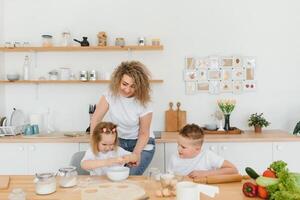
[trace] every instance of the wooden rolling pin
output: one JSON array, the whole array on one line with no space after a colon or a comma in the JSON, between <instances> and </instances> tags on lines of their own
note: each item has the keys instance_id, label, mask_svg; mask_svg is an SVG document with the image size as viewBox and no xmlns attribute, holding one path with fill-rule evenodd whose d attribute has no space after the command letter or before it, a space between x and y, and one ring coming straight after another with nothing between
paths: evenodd
<instances>
[{"instance_id":1,"label":"wooden rolling pin","mask_svg":"<svg viewBox=\"0 0 300 200\"><path fill-rule=\"evenodd\" d=\"M230 175L220 175L210 176L198 178L193 179L194 182L199 183L211 184L224 183L237 182L241 182L243 178L244 179L249 179L249 177L247 176L243 176L239 174L234 174Z\"/></svg>"}]
</instances>

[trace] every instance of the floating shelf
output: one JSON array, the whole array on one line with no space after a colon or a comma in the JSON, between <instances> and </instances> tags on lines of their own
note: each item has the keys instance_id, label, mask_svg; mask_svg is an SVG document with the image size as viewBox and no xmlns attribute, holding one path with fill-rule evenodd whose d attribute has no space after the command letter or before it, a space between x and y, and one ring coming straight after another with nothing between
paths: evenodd
<instances>
[{"instance_id":1,"label":"floating shelf","mask_svg":"<svg viewBox=\"0 0 300 200\"><path fill-rule=\"evenodd\" d=\"M66 84L91 84L108 83L111 81L109 80L103 80L89 81L71 80L20 80L16 81L0 80L0 85L1 83L14 84L46 84L50 83L57 84L61 83ZM163 83L163 80L150 80L151 83Z\"/></svg>"},{"instance_id":2,"label":"floating shelf","mask_svg":"<svg viewBox=\"0 0 300 200\"><path fill-rule=\"evenodd\" d=\"M7 47L0 47L0 51L5 52L25 52L29 51L40 52L49 52L66 51L64 52L73 51L132 51L154 51L163 50L163 46L122 46L124 47L116 46L103 46L105 47L99 46L92 46L84 47L76 46L68 47L55 46L51 47L11 47L13 48Z\"/></svg>"}]
</instances>

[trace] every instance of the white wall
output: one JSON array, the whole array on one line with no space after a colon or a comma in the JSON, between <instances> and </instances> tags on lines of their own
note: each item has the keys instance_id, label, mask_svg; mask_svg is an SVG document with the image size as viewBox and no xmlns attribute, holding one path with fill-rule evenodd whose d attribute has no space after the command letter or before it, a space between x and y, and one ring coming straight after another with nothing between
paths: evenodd
<instances>
[{"instance_id":1,"label":"white wall","mask_svg":"<svg viewBox=\"0 0 300 200\"><path fill-rule=\"evenodd\" d=\"M3 37L3 32L4 25L3 27L4 17L4 0L0 0L0 44L2 44L4 42ZM2 85L0 85L0 117L3 116L4 116L5 109L4 96L4 86ZM4 54L2 53L0 53L0 79L3 79L4 75Z\"/></svg>"},{"instance_id":2,"label":"white wall","mask_svg":"<svg viewBox=\"0 0 300 200\"><path fill-rule=\"evenodd\" d=\"M61 32L68 28L76 39L84 35L88 36L91 43L96 44L96 34L100 31L107 31L111 45L116 37L125 37L128 44L134 44L139 36L152 37L159 37L165 48L163 52L110 52L38 53L35 58L37 65L35 72L37 77L45 74L52 69L64 66L72 67L76 71L84 69L110 70L123 60L137 59L145 63L151 70L155 78L164 79L164 84L153 84L154 118L153 126L154 130L164 130L164 112L168 107L168 101L181 101L183 109L187 110L189 122L204 124L212 120L210 116L216 109L216 100L220 98L234 98L238 101L236 108L232 115L231 121L232 125L245 129L247 125L247 119L250 114L256 112L264 112L266 117L273 123L269 128L276 129L292 130L295 124L300 118L300 90L299 67L300 39L300 17L299 12L300 2L296 0L285 1L257 0L248 1L230 0L225 1L217 0L191 1L154 0L150 1L133 0L97 1L63 0L42 1L32 0L4 0L4 35L5 41L28 41L34 44L40 44L41 34L53 34L58 45ZM87 104L96 103L100 95L105 89L107 85L65 85L7 85L5 95L5 109L8 114L13 107L21 108L27 113L51 109L53 123L58 130L84 130L88 123ZM257 60L257 70L258 88L256 92L237 95L229 94L211 95L207 94L185 95L182 73L184 65L184 58L188 55L206 56L211 55L230 55L255 56ZM5 68L6 72L17 71L21 73L24 53L6 53L5 58Z\"/></svg>"}]
</instances>

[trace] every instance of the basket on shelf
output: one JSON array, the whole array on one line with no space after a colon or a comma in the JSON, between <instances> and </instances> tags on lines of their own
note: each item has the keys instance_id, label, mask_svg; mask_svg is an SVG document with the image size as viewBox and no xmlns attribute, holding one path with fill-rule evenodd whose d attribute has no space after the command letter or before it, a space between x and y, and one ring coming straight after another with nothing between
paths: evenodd
<instances>
[{"instance_id":1,"label":"basket on shelf","mask_svg":"<svg viewBox=\"0 0 300 200\"><path fill-rule=\"evenodd\" d=\"M25 123L25 125L13 126L0 126L0 135L6 135L4 136L8 135L7 136L11 135L13 135L11 136L20 134L24 133L24 132L26 125Z\"/></svg>"}]
</instances>

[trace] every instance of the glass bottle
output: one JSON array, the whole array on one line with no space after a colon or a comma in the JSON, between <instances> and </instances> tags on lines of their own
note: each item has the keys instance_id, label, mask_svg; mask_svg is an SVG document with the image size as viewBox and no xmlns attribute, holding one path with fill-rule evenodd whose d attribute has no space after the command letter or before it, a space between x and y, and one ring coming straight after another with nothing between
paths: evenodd
<instances>
[{"instance_id":1,"label":"glass bottle","mask_svg":"<svg viewBox=\"0 0 300 200\"><path fill-rule=\"evenodd\" d=\"M30 80L30 62L29 57L30 56L26 55L24 60L23 69L23 80Z\"/></svg>"}]
</instances>

